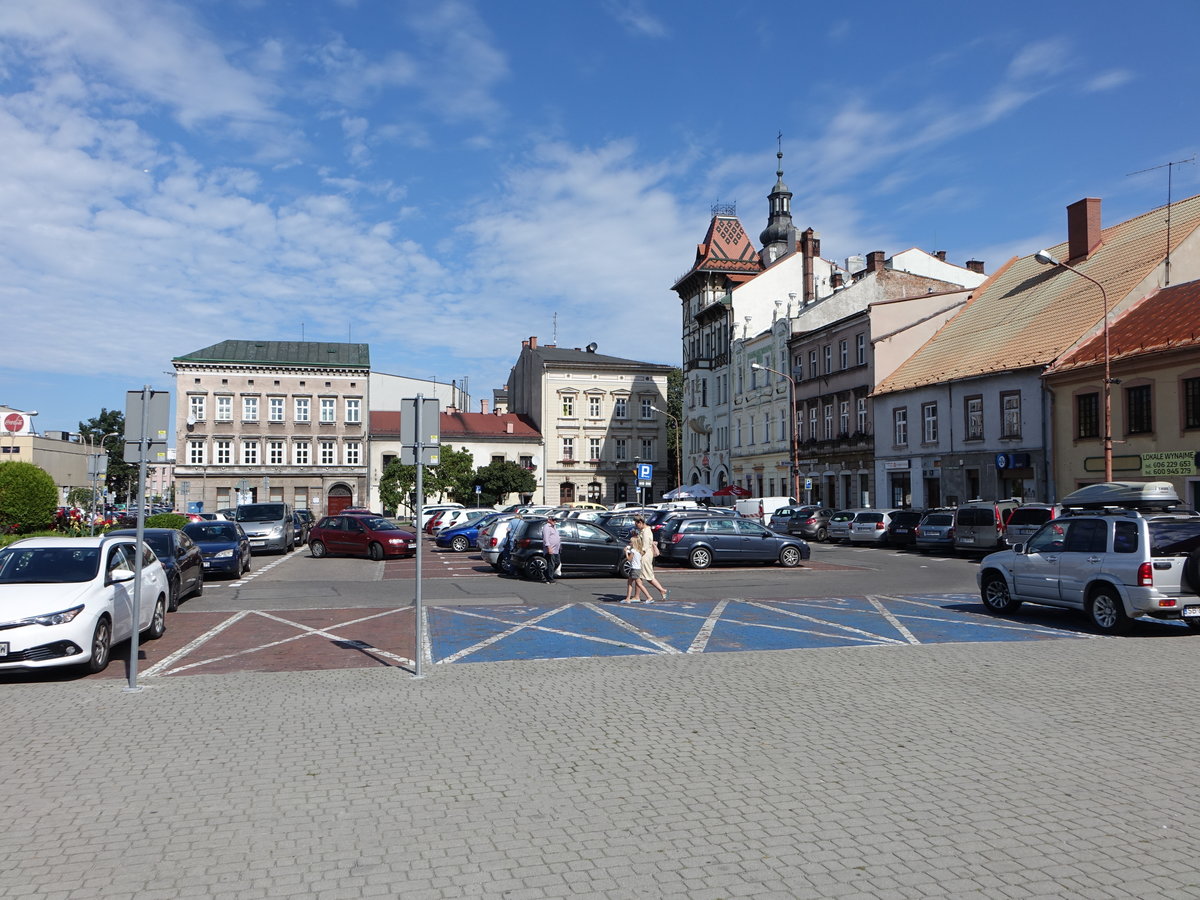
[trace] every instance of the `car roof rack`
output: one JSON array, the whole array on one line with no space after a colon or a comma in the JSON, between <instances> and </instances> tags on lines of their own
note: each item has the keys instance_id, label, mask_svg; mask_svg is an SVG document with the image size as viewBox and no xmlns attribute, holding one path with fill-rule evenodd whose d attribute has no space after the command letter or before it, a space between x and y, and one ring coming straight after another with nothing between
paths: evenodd
<instances>
[{"instance_id":1,"label":"car roof rack","mask_svg":"<svg viewBox=\"0 0 1200 900\"><path fill-rule=\"evenodd\" d=\"M1061 502L1064 509L1094 511L1115 508L1144 511L1169 511L1182 503L1173 486L1169 482L1157 481L1153 482L1104 482L1085 486L1067 495Z\"/></svg>"}]
</instances>

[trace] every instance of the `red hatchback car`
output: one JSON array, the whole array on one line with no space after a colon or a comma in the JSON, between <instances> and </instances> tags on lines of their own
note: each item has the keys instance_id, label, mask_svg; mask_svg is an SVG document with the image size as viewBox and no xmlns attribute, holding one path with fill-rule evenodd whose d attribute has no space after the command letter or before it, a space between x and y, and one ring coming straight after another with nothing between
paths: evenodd
<instances>
[{"instance_id":1,"label":"red hatchback car","mask_svg":"<svg viewBox=\"0 0 1200 900\"><path fill-rule=\"evenodd\" d=\"M323 517L310 531L308 544L313 557L320 558L330 554L366 556L373 560L415 555L417 536L384 518L352 514Z\"/></svg>"}]
</instances>

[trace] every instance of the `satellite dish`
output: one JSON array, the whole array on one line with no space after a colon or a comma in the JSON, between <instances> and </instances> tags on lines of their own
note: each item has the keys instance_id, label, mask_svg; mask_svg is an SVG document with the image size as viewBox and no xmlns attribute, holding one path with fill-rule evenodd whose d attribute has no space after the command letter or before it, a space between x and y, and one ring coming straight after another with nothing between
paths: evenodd
<instances>
[{"instance_id":1,"label":"satellite dish","mask_svg":"<svg viewBox=\"0 0 1200 900\"><path fill-rule=\"evenodd\" d=\"M595 353L597 349L598 345L596 342L590 342L586 347L587 352L591 353Z\"/></svg>"}]
</instances>

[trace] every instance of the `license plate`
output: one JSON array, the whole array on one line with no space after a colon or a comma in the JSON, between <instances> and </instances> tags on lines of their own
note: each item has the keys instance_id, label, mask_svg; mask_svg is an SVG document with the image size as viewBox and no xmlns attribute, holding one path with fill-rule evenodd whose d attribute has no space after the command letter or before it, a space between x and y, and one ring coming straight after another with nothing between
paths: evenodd
<instances>
[{"instance_id":1,"label":"license plate","mask_svg":"<svg viewBox=\"0 0 1200 900\"><path fill-rule=\"evenodd\" d=\"M2 642L0 645L0 657L4 657L8 656L9 652L9 642Z\"/></svg>"},{"instance_id":2,"label":"license plate","mask_svg":"<svg viewBox=\"0 0 1200 900\"><path fill-rule=\"evenodd\" d=\"M1182 615L1186 618L1200 617L1200 606L1188 606L1183 609ZM7 646L5 645L0 645L1 646Z\"/></svg>"},{"instance_id":3,"label":"license plate","mask_svg":"<svg viewBox=\"0 0 1200 900\"><path fill-rule=\"evenodd\" d=\"M207 561L203 562L203 567L207 569L207 568L211 568L212 564L211 562Z\"/></svg>"},{"instance_id":4,"label":"license plate","mask_svg":"<svg viewBox=\"0 0 1200 900\"><path fill-rule=\"evenodd\" d=\"M964 536L959 539L960 543L968 544L970 543L974 543L974 536Z\"/></svg>"},{"instance_id":5,"label":"license plate","mask_svg":"<svg viewBox=\"0 0 1200 900\"><path fill-rule=\"evenodd\" d=\"M908 533L908 529L904 527L898 527L894 529L894 533L901 534Z\"/></svg>"}]
</instances>

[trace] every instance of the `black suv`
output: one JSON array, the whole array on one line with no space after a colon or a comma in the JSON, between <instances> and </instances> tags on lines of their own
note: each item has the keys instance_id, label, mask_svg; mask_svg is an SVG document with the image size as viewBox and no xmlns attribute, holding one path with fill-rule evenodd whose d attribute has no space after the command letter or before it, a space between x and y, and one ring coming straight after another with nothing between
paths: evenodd
<instances>
[{"instance_id":1,"label":"black suv","mask_svg":"<svg viewBox=\"0 0 1200 900\"><path fill-rule=\"evenodd\" d=\"M915 549L916 528L924 517L927 511L923 509L901 509L891 513L891 517L887 527L888 536L887 541L890 547L902 549Z\"/></svg>"},{"instance_id":2,"label":"black suv","mask_svg":"<svg viewBox=\"0 0 1200 900\"><path fill-rule=\"evenodd\" d=\"M628 565L624 551L626 543L610 531L594 523L575 519L557 521L557 527L561 540L561 563L563 573L576 572L604 572L628 578ZM523 573L527 578L539 581L544 579L549 563L541 534L547 519L539 517L520 520L512 542L512 564L515 571Z\"/></svg>"}]
</instances>

